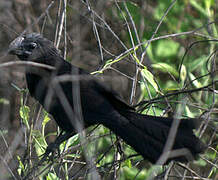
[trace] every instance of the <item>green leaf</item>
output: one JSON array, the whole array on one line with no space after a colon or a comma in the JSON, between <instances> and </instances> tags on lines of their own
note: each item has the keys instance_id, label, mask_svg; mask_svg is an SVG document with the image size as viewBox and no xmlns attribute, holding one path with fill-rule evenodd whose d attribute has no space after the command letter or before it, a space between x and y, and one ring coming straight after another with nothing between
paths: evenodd
<instances>
[{"instance_id":1,"label":"green leaf","mask_svg":"<svg viewBox=\"0 0 218 180\"><path fill-rule=\"evenodd\" d=\"M191 72L199 68L202 68L203 66L203 65L207 59L207 56L203 55L200 55L202 56L196 59L193 59L188 61L188 70Z\"/></svg>"},{"instance_id":2,"label":"green leaf","mask_svg":"<svg viewBox=\"0 0 218 180\"><path fill-rule=\"evenodd\" d=\"M17 158L19 165L17 171L19 175L23 174L21 173L25 171L25 166L21 160L20 156L17 156Z\"/></svg>"},{"instance_id":3,"label":"green leaf","mask_svg":"<svg viewBox=\"0 0 218 180\"><path fill-rule=\"evenodd\" d=\"M167 72L175 76L176 77L180 76L179 75L178 71L172 66L166 63L155 63L157 64L152 64L152 66L153 68L161 70L163 72Z\"/></svg>"},{"instance_id":4,"label":"green leaf","mask_svg":"<svg viewBox=\"0 0 218 180\"><path fill-rule=\"evenodd\" d=\"M190 80L191 80L193 85L197 88L201 88L203 85L197 80L199 79L195 79L197 78L191 73L189 73Z\"/></svg>"},{"instance_id":5,"label":"green leaf","mask_svg":"<svg viewBox=\"0 0 218 180\"><path fill-rule=\"evenodd\" d=\"M34 144L35 150L38 156L40 156L44 154L45 152L45 148L46 150L47 144L45 138L40 131L36 130L33 130L32 134L34 138Z\"/></svg>"},{"instance_id":6,"label":"green leaf","mask_svg":"<svg viewBox=\"0 0 218 180\"><path fill-rule=\"evenodd\" d=\"M144 78L152 85L156 92L159 92L158 87L158 86L155 81L154 78L153 74L145 68L141 70L141 74L143 78Z\"/></svg>"},{"instance_id":7,"label":"green leaf","mask_svg":"<svg viewBox=\"0 0 218 180\"><path fill-rule=\"evenodd\" d=\"M206 161L202 159L198 159L197 161L194 161L194 165L195 164L199 166L205 167L207 164L207 162Z\"/></svg>"},{"instance_id":8,"label":"green leaf","mask_svg":"<svg viewBox=\"0 0 218 180\"><path fill-rule=\"evenodd\" d=\"M122 174L125 176L125 180L130 180L134 179L138 180L142 180L146 179L147 171L148 170L143 170L139 172L139 171L138 169L134 167L130 168L126 166L122 168L124 173Z\"/></svg>"},{"instance_id":9,"label":"green leaf","mask_svg":"<svg viewBox=\"0 0 218 180\"><path fill-rule=\"evenodd\" d=\"M154 63L155 61L154 55L152 49L152 44L149 44L149 45L146 50L147 50L147 54L150 59L151 59ZM147 42L144 46L145 48L147 46ZM146 39L142 41L144 42L148 40L146 40Z\"/></svg>"},{"instance_id":10,"label":"green leaf","mask_svg":"<svg viewBox=\"0 0 218 180\"><path fill-rule=\"evenodd\" d=\"M79 144L80 143L79 134L77 134L75 135L68 140L68 144L74 146Z\"/></svg>"},{"instance_id":11,"label":"green leaf","mask_svg":"<svg viewBox=\"0 0 218 180\"><path fill-rule=\"evenodd\" d=\"M123 166L127 166L128 168L132 168L132 164L130 159L129 159L125 160L125 161Z\"/></svg>"},{"instance_id":12,"label":"green leaf","mask_svg":"<svg viewBox=\"0 0 218 180\"><path fill-rule=\"evenodd\" d=\"M188 106L185 106L185 111L188 117L193 118L195 117L194 113L190 110Z\"/></svg>"},{"instance_id":13,"label":"green leaf","mask_svg":"<svg viewBox=\"0 0 218 180\"><path fill-rule=\"evenodd\" d=\"M22 117L23 122L27 127L29 130L29 123L28 125L29 116L30 108L28 106L24 105L20 107L20 111L19 111L21 119Z\"/></svg>"},{"instance_id":14,"label":"green leaf","mask_svg":"<svg viewBox=\"0 0 218 180\"><path fill-rule=\"evenodd\" d=\"M65 147L67 150L68 147L78 145L80 142L79 135L77 134L75 135L66 141L64 142L66 143L62 143L60 146L60 150L63 151Z\"/></svg>"},{"instance_id":15,"label":"green leaf","mask_svg":"<svg viewBox=\"0 0 218 180\"><path fill-rule=\"evenodd\" d=\"M181 81L183 84L185 80L187 75L186 67L183 65L181 66L180 77Z\"/></svg>"},{"instance_id":16,"label":"green leaf","mask_svg":"<svg viewBox=\"0 0 218 180\"><path fill-rule=\"evenodd\" d=\"M47 177L46 175L46 180L59 180L59 179L56 174L52 173L48 173Z\"/></svg>"},{"instance_id":17,"label":"green leaf","mask_svg":"<svg viewBox=\"0 0 218 180\"><path fill-rule=\"evenodd\" d=\"M175 56L178 54L179 45L180 44L174 41L168 40L162 40L158 42L156 51L156 55L162 58L166 58L170 57Z\"/></svg>"},{"instance_id":18,"label":"green leaf","mask_svg":"<svg viewBox=\"0 0 218 180\"><path fill-rule=\"evenodd\" d=\"M44 119L42 123L42 126L44 126L51 120L48 113L45 111L44 112Z\"/></svg>"},{"instance_id":19,"label":"green leaf","mask_svg":"<svg viewBox=\"0 0 218 180\"><path fill-rule=\"evenodd\" d=\"M193 7L197 10L199 11L197 12L199 12L206 17L208 17L209 16L206 10L201 6L202 4L203 3L199 3L195 0L190 0L190 3L192 6Z\"/></svg>"}]
</instances>

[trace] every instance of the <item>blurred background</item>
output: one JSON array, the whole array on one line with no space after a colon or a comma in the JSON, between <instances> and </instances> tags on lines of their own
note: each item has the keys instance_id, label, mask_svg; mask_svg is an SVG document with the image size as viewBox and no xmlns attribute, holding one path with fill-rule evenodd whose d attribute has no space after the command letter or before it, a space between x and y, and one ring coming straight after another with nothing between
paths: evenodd
<instances>
[{"instance_id":1,"label":"blurred background","mask_svg":"<svg viewBox=\"0 0 218 180\"><path fill-rule=\"evenodd\" d=\"M0 169L0 179L20 179L29 172L32 167L37 166L37 170L32 173L38 179L117 179L121 180L130 179L151 179L162 173L158 178L167 179L218 179L218 158L217 154L218 148L218 112L217 83L218 79L217 72L217 19L218 2L214 0L159 1L140 0L120 1L115 0L105 1L83 0L0 0L0 6L0 136L0 156L1 160ZM171 163L167 166L153 165L139 156L130 157L136 154L132 148L127 145L106 128L99 126L87 130L87 148L93 167L89 167L84 157L78 136L73 137L61 149L63 156L55 158L53 162L37 165L37 163L46 148L48 143L54 141L58 127L52 119L27 92L24 74L24 67L13 65L1 66L5 63L17 61L16 57L7 55L8 46L12 40L21 34L36 32L53 41L64 57L73 64L97 76L105 77L106 82L131 105L135 105L143 101L137 108L139 112L152 115L173 117L178 108L182 108L181 118L194 117L204 119L196 133L208 146L206 151L199 159L188 164L176 163Z\"/></svg>"}]
</instances>

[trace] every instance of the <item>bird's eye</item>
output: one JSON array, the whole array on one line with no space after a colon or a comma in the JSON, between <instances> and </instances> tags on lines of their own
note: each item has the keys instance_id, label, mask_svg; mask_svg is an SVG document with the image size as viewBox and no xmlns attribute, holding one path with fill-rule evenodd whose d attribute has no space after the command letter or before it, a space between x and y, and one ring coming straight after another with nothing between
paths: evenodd
<instances>
[{"instance_id":1,"label":"bird's eye","mask_svg":"<svg viewBox=\"0 0 218 180\"><path fill-rule=\"evenodd\" d=\"M37 46L38 45L34 42L31 42L28 47L31 49L35 49Z\"/></svg>"}]
</instances>

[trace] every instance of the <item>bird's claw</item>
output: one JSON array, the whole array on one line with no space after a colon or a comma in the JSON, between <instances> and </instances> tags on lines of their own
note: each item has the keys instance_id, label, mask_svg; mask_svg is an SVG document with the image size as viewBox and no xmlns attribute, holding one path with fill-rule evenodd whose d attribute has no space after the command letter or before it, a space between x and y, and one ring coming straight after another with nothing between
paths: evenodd
<instances>
[{"instance_id":1,"label":"bird's claw","mask_svg":"<svg viewBox=\"0 0 218 180\"><path fill-rule=\"evenodd\" d=\"M45 159L43 160L48 159L50 161L52 161L56 156L55 157L55 152L57 149L57 157L61 156L60 155L60 151L59 146L57 143L53 142L54 143L50 143L47 147L44 154L43 155L42 159Z\"/></svg>"}]
</instances>

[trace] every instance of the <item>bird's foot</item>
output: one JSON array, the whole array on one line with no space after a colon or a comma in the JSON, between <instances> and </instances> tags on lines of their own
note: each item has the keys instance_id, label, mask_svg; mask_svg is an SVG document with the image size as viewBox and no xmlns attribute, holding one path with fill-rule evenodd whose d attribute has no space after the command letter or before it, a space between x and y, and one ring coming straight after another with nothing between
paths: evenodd
<instances>
[{"instance_id":1,"label":"bird's foot","mask_svg":"<svg viewBox=\"0 0 218 180\"><path fill-rule=\"evenodd\" d=\"M53 143L50 143L47 147L45 153L43 155L42 159L43 161L47 159L50 161L51 161L56 158L60 157L60 151L59 147L61 143L70 138L74 133L65 133L64 135L62 131L60 134ZM57 154L55 153L56 151L57 149Z\"/></svg>"},{"instance_id":2,"label":"bird's foot","mask_svg":"<svg viewBox=\"0 0 218 180\"><path fill-rule=\"evenodd\" d=\"M50 143L47 147L44 154L43 155L42 159L46 159L44 160L49 159L47 160L51 161L55 158L60 156L60 152L59 145L61 144L58 144L55 142L51 143ZM57 154L55 153L56 151L57 149Z\"/></svg>"}]
</instances>

